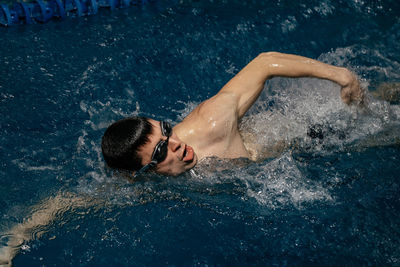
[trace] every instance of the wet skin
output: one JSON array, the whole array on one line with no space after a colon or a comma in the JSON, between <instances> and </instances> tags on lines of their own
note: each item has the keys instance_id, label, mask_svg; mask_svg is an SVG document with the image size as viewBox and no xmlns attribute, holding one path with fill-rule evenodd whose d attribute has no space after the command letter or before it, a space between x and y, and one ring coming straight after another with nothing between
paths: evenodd
<instances>
[{"instance_id":1,"label":"wet skin","mask_svg":"<svg viewBox=\"0 0 400 267\"><path fill-rule=\"evenodd\" d=\"M169 138L168 147L168 151L166 159L159 163L157 165L154 169L157 173L164 174L172 175L176 176L192 168L197 164L198 158L193 148L182 141L173 130L172 134ZM162 134L160 126L160 122L150 119L149 120L153 127L153 131L149 138L149 142L140 149L139 154L142 158L142 164L145 165L150 163L152 154L157 144L162 140L166 140L168 138Z\"/></svg>"},{"instance_id":2,"label":"wet skin","mask_svg":"<svg viewBox=\"0 0 400 267\"><path fill-rule=\"evenodd\" d=\"M169 140L167 157L154 168L158 174L178 175L194 167L198 160L213 156L223 158L229 158L250 157L238 129L239 121L258 98L262 91L267 80L277 76L286 77L312 77L329 80L338 84L341 88L340 95L344 103L362 103L364 94L355 75L345 68L329 65L312 59L299 56L274 52L267 52L259 55L246 66L235 76L214 96L204 101L198 106L181 122L176 125ZM138 154L142 157L142 165L149 164L152 154L158 142L168 139L162 135L159 122L149 119L153 127L153 132L150 136L150 142L142 147Z\"/></svg>"}]
</instances>

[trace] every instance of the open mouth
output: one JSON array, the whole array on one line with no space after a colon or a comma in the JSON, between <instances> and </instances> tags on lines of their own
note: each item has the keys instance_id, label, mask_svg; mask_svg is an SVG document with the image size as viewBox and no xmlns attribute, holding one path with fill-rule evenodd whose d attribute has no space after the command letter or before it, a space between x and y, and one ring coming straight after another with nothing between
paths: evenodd
<instances>
[{"instance_id":1,"label":"open mouth","mask_svg":"<svg viewBox=\"0 0 400 267\"><path fill-rule=\"evenodd\" d=\"M182 160L186 162L192 161L194 157L194 153L193 148L187 145L186 145L183 153L183 157Z\"/></svg>"}]
</instances>

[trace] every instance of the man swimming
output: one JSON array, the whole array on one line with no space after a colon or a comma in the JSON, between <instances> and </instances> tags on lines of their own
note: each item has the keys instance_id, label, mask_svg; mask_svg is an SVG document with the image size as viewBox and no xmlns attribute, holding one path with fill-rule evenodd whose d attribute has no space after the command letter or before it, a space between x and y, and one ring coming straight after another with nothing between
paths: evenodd
<instances>
[{"instance_id":1,"label":"man swimming","mask_svg":"<svg viewBox=\"0 0 400 267\"><path fill-rule=\"evenodd\" d=\"M265 81L277 76L290 77L313 77L325 79L338 83L341 87L341 98L347 104L354 103L361 103L363 99L363 93L355 76L345 68L333 66L304 57L273 52L260 54L245 67L222 88L216 95L200 104L181 122L172 128L169 123L141 117L126 118L116 122L109 126L102 139L102 149L105 160L110 167L135 172L143 172L150 169L162 174L177 175L194 167L199 160L212 156L227 158L249 157L249 153L239 132L238 123L262 92ZM61 192L55 196L45 200L33 208L34 212L30 217L0 235L9 237L0 249L0 265L11 265L12 258L16 255L22 244L43 233L32 235L32 229L43 229L59 215L68 210L68 207L79 207L86 208L91 205L99 205L100 199L94 199L90 197ZM319 132L309 133L319 137Z\"/></svg>"},{"instance_id":2,"label":"man swimming","mask_svg":"<svg viewBox=\"0 0 400 267\"><path fill-rule=\"evenodd\" d=\"M109 167L139 173L152 169L159 174L178 175L194 167L198 161L204 158L214 156L222 158L232 158L249 157L249 153L244 144L238 128L239 121L245 114L257 99L261 93L267 80L277 76L286 77L313 77L333 81L341 86L341 99L347 104L363 102L363 92L356 77L346 68L333 66L305 57L274 52L267 52L259 55L246 66L235 76L214 96L198 105L184 120L173 127L168 122L160 122L152 119L139 117L125 118L114 123L108 127L102 139L102 150L104 158Z\"/></svg>"}]
</instances>

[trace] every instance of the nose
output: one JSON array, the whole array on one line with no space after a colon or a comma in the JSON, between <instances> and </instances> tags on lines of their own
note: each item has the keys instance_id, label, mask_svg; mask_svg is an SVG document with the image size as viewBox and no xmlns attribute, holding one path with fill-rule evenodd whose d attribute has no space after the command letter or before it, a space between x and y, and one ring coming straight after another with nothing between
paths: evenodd
<instances>
[{"instance_id":1,"label":"nose","mask_svg":"<svg viewBox=\"0 0 400 267\"><path fill-rule=\"evenodd\" d=\"M172 137L170 137L169 140L168 145L170 149L174 152L180 149L181 145L181 141L176 139Z\"/></svg>"}]
</instances>

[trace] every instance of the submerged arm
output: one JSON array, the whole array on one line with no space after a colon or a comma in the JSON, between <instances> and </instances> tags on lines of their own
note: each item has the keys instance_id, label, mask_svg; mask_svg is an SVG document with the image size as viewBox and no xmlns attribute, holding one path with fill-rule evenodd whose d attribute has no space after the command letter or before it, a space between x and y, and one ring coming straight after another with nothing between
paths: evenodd
<instances>
[{"instance_id":1,"label":"submerged arm","mask_svg":"<svg viewBox=\"0 0 400 267\"><path fill-rule=\"evenodd\" d=\"M24 243L36 238L38 238L46 232L49 226L53 221L61 216L66 212L74 210L78 208L87 208L96 205L98 201L90 198L81 196L71 193L62 192L54 197L47 199L39 204L32 207L33 213L21 223L14 226L6 232L0 233L0 236L6 236L8 241L0 246L0 266L11 266L12 260L18 252L20 248Z\"/></svg>"},{"instance_id":2,"label":"submerged arm","mask_svg":"<svg viewBox=\"0 0 400 267\"><path fill-rule=\"evenodd\" d=\"M356 78L348 69L342 67L338 67L327 64L308 58L300 56L280 53L276 52L268 52L261 54L254 59L223 87L217 95L227 93L235 96L237 100L237 105L238 117L241 118L256 100L262 91L266 80L279 76L284 77L314 77L329 80L335 82L341 86L341 99L347 104L357 101L362 102L362 91Z\"/></svg>"}]
</instances>

